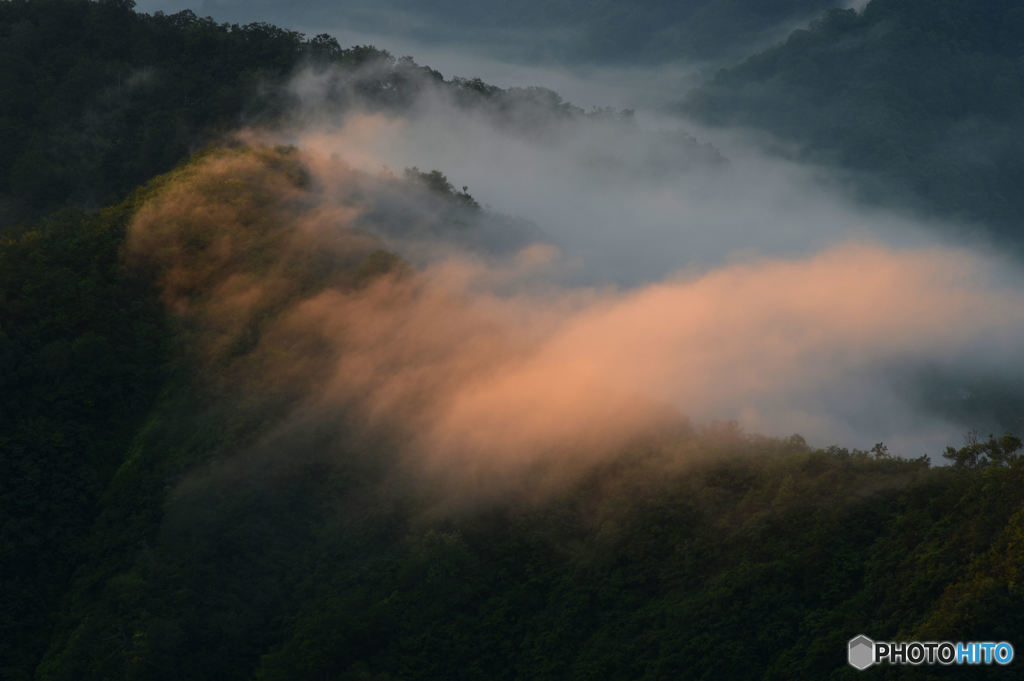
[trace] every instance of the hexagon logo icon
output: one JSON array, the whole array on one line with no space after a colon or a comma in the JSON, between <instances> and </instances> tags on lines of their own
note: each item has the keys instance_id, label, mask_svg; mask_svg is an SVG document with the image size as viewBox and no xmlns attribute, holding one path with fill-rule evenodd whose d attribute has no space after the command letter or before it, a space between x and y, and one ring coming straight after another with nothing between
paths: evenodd
<instances>
[{"instance_id":1,"label":"hexagon logo icon","mask_svg":"<svg viewBox=\"0 0 1024 681\"><path fill-rule=\"evenodd\" d=\"M874 641L863 635L859 635L848 642L848 661L850 665L859 670L863 670L871 666L874 662Z\"/></svg>"}]
</instances>

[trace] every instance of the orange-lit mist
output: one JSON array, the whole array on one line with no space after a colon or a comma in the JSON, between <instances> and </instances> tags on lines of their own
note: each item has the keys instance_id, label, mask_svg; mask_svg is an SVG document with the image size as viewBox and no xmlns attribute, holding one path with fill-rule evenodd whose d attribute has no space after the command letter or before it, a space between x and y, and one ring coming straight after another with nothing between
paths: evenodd
<instances>
[{"instance_id":1,"label":"orange-lit mist","mask_svg":"<svg viewBox=\"0 0 1024 681\"><path fill-rule=\"evenodd\" d=\"M130 260L151 262L159 271L166 302L193 330L205 353L219 357L228 375L258 372L257 390L287 383L301 406L322 414L341 413L364 429L403 433L405 462L446 475L457 469L474 477L505 476L537 464L558 467L596 461L679 414L697 421L737 419L746 427L771 434L799 432L816 439L843 435L846 421L834 397L850 385L849 403L879 398L859 379L885 362L914 357L952 357L965 352L1006 353L1024 324L1024 307L980 256L946 248L898 250L875 243L846 243L805 258L750 260L629 290L561 287L543 284L546 272L563 266L556 251L539 245L503 261L457 253L423 268L361 279L355 273L379 244L369 231L355 229L352 222L374 199L374 185L397 180L352 169L341 161L259 149L215 154L168 183L137 213L126 249ZM819 392L831 396L827 409L819 404Z\"/></svg>"}]
</instances>

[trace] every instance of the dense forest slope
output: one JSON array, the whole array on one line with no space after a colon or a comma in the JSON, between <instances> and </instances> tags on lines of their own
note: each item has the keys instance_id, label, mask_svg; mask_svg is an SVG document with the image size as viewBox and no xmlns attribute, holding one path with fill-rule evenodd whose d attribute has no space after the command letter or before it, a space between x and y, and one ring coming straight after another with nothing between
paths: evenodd
<instances>
[{"instance_id":1,"label":"dense forest slope","mask_svg":"<svg viewBox=\"0 0 1024 681\"><path fill-rule=\"evenodd\" d=\"M125 211L115 208L95 217L69 211L54 216L17 239L0 239L0 533L0 567L3 583L0 616L0 676L22 679L34 666L45 644L51 615L81 554L99 500L125 456L138 428L160 390L167 339L158 302L146 282L120 266L117 254L125 232Z\"/></svg>"},{"instance_id":2,"label":"dense forest slope","mask_svg":"<svg viewBox=\"0 0 1024 681\"><path fill-rule=\"evenodd\" d=\"M69 204L94 210L122 199L134 187L172 166L213 135L238 124L245 103L254 97L261 79L281 78L307 53L316 53L319 42L303 40L299 34L267 25L228 28L185 12L171 16L151 16L134 13L131 2L13 1L0 3L0 131L4 153L0 162L0 224L9 224Z\"/></svg>"},{"instance_id":3,"label":"dense forest slope","mask_svg":"<svg viewBox=\"0 0 1024 681\"><path fill-rule=\"evenodd\" d=\"M187 13L168 17L135 15L126 2L16 1L0 3L3 85L5 226L20 223L0 236L0 673L4 679L279 679L852 678L844 643L859 632L881 639L1010 640L1023 630L1024 465L1016 438L984 439L947 451L950 466L893 458L881 444L869 452L812 448L799 436L777 439L746 434L731 424L696 425L676 415L610 455L573 470L521 470L487 490L484 478L421 475L406 454L419 422L368 418L358 396L377 387L352 364L340 387L329 381L345 352L402 335L401 312L431 293L421 275L386 246L389 241L430 235L477 247L473 234L513 228L435 170L374 177L334 161L331 193L315 181L310 158L297 149L228 143L191 152L247 118L283 116L274 83L305 59L374 64L357 83L378 107L400 107L420 80L439 81L436 72L364 47L344 51L327 38L308 39L270 26L225 27ZM500 119L511 107L584 115L545 91L502 91L477 81L443 81L456 96ZM960 670L880 668L870 672L886 678L945 678ZM1000 669L983 668L976 678L1004 678Z\"/></svg>"},{"instance_id":4,"label":"dense forest slope","mask_svg":"<svg viewBox=\"0 0 1024 681\"><path fill-rule=\"evenodd\" d=\"M867 197L926 209L938 217L981 223L1019 246L1024 200L1019 188L1024 180L1024 149L1018 132L1024 123L1024 8L1012 0L972 3L958 1L872 0L863 11L832 10L807 30L795 31L787 41L720 73L714 81L689 96L686 109L715 124L737 124L765 130L797 144L806 158L859 173L857 179Z\"/></svg>"}]
</instances>

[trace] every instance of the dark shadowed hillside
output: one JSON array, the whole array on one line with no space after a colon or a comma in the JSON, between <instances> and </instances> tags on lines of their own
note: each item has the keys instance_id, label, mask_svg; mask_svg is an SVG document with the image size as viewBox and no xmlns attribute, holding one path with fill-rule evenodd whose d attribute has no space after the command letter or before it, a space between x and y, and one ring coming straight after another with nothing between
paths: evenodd
<instances>
[{"instance_id":1,"label":"dark shadowed hillside","mask_svg":"<svg viewBox=\"0 0 1024 681\"><path fill-rule=\"evenodd\" d=\"M796 144L802 157L853 172L865 197L924 209L934 216L984 225L990 232L1019 247L1024 201L1019 188L1024 180L1024 152L1018 132L1024 122L1024 8L1009 0L980 3L872 0L862 12L833 10L806 30L797 31L785 42L720 73L713 82L691 94L685 108L714 125L741 125L764 130Z\"/></svg>"}]
</instances>

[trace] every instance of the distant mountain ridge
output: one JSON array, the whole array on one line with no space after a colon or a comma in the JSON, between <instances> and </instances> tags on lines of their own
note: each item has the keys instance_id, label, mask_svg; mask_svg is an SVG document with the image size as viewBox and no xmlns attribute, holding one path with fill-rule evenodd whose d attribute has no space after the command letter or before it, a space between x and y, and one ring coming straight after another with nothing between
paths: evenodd
<instances>
[{"instance_id":1,"label":"distant mountain ridge","mask_svg":"<svg viewBox=\"0 0 1024 681\"><path fill-rule=\"evenodd\" d=\"M409 0L354 0L341 5L315 0L244 2L237 0L208 0L198 10L239 22L257 12L274 23L336 27L441 45L482 45L491 54L501 54L519 61L606 64L654 64L685 60L711 61L738 58L770 43L829 8L843 5L843 0L646 0L624 3L611 0L512 0L508 2L448 0L426 3Z\"/></svg>"},{"instance_id":2,"label":"distant mountain ridge","mask_svg":"<svg viewBox=\"0 0 1024 681\"><path fill-rule=\"evenodd\" d=\"M1018 132L1024 127L1024 6L1010 0L970 3L957 0L872 0L863 11L832 10L806 30L797 31L785 42L720 73L712 82L689 94L684 109L711 124L745 126L766 131L798 145L804 158L854 172L864 197L892 204L910 205L940 218L980 224L986 229L977 237L993 236L1018 247L1024 238L1020 228L1024 215L1024 140Z\"/></svg>"}]
</instances>

